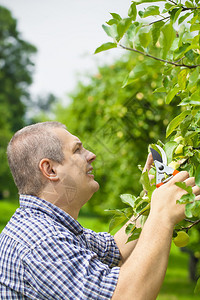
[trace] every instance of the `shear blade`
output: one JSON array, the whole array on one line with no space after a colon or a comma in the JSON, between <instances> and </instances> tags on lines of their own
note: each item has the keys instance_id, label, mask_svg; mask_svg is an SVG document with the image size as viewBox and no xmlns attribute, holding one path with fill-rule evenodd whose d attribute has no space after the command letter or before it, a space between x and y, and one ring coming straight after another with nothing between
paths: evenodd
<instances>
[{"instance_id":1,"label":"shear blade","mask_svg":"<svg viewBox=\"0 0 200 300\"><path fill-rule=\"evenodd\" d=\"M157 151L152 148L150 148L151 153L152 153L153 158L154 162L156 160L162 163L163 161L162 157L160 155Z\"/></svg>"}]
</instances>

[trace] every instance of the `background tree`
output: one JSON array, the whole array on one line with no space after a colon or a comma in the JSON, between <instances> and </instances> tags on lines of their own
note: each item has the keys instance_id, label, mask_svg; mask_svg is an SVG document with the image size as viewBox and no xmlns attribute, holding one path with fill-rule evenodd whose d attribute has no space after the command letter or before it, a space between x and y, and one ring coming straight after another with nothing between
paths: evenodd
<instances>
[{"instance_id":1,"label":"background tree","mask_svg":"<svg viewBox=\"0 0 200 300\"><path fill-rule=\"evenodd\" d=\"M1 161L0 184L0 195L8 196L8 191L16 193L12 178L8 169L6 155L6 150L7 144L13 133L25 125L25 119L26 105L30 98L28 88L32 82L33 66L34 68L33 56L36 52L36 48L32 45L22 39L17 27L17 21L12 16L10 11L4 7L0 6L0 110L1 114L0 127L0 153Z\"/></svg>"},{"instance_id":2,"label":"background tree","mask_svg":"<svg viewBox=\"0 0 200 300\"><path fill-rule=\"evenodd\" d=\"M94 152L97 156L94 166L95 177L100 183L100 192L95 193L92 199L84 209L88 208L102 214L106 208L123 207L118 196L125 191L137 194L141 188L139 181L140 175L138 171L138 164L143 164L146 159L149 143L158 139L163 139L165 134L165 127L169 122L180 110L180 108L167 106L164 102L162 94L153 94L153 90L161 84L161 78L162 66L152 61L150 63L141 55L136 54L123 56L112 65L99 67L97 75L89 76L89 84L79 83L74 93L70 94L72 102L66 109L62 105L58 106L55 112L55 118L60 121L66 124L69 130L80 137L83 142L84 146ZM132 67L139 63L146 67L146 75L123 89L121 87L121 83L126 74Z\"/></svg>"}]
</instances>

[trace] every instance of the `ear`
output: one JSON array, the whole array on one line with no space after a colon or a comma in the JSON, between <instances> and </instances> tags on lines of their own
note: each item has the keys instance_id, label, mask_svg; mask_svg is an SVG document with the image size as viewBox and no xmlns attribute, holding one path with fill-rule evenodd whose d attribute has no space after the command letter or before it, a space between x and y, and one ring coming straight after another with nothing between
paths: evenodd
<instances>
[{"instance_id":1,"label":"ear","mask_svg":"<svg viewBox=\"0 0 200 300\"><path fill-rule=\"evenodd\" d=\"M49 159L45 158L41 160L39 164L39 168L43 175L45 177L49 180L53 181L57 181L59 178L57 173L56 164L58 164Z\"/></svg>"}]
</instances>

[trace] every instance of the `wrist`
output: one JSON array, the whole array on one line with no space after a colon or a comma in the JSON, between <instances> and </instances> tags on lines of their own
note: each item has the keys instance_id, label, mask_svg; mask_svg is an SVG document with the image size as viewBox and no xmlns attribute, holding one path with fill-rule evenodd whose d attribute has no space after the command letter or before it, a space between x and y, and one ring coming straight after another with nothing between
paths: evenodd
<instances>
[{"instance_id":1,"label":"wrist","mask_svg":"<svg viewBox=\"0 0 200 300\"><path fill-rule=\"evenodd\" d=\"M173 233L173 229L175 225L170 218L163 214L163 215L155 211L151 210L149 215L148 218L148 222L150 222L155 225L157 229L166 230L171 234Z\"/></svg>"}]
</instances>

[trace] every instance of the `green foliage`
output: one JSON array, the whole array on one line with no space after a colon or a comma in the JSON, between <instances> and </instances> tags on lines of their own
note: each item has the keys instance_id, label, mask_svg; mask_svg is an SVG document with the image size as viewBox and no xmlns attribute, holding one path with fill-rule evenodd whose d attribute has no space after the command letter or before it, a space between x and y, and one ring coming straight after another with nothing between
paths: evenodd
<instances>
[{"instance_id":1,"label":"green foliage","mask_svg":"<svg viewBox=\"0 0 200 300\"><path fill-rule=\"evenodd\" d=\"M138 194L141 188L139 182L140 176L137 165L142 164L146 160L147 146L152 140L157 141L158 137L164 139L166 126L175 115L180 112L182 108L175 107L175 108L165 105L162 93L153 94L153 89L160 85L162 69L155 61L148 62L148 60L139 54L130 54L122 57L112 65L99 67L97 75L89 76L88 84L79 83L74 93L70 95L72 102L66 109L61 104L55 111L55 119L62 122L67 126L68 130L79 137L83 142L84 146L95 153L97 157L93 164L96 179L100 184L100 191L94 194L93 198L87 204L90 209L103 213L106 208L123 207L118 196L124 192ZM135 82L122 89L121 83L129 70L139 62L145 66L145 75L141 78L138 77Z\"/></svg>"},{"instance_id":2,"label":"green foliage","mask_svg":"<svg viewBox=\"0 0 200 300\"><path fill-rule=\"evenodd\" d=\"M16 193L16 189L12 180L7 163L6 154L6 150L7 144L14 132L24 126L24 119L26 104L29 100L28 88L32 81L33 64L32 60L32 56L36 51L35 47L22 39L20 34L17 29L17 21L12 16L10 11L0 5L0 82L0 110L1 114L0 127L0 142L1 140L0 149L1 164L0 181L0 197L8 195L8 190L12 193Z\"/></svg>"},{"instance_id":3,"label":"green foliage","mask_svg":"<svg viewBox=\"0 0 200 300\"><path fill-rule=\"evenodd\" d=\"M163 70L162 81L161 85L164 89L166 96L166 103L170 103L174 98L178 98L180 105L189 107L195 105L200 105L199 100L199 69L200 63L199 52L200 48L199 43L199 38L200 22L198 1L187 1L184 3L163 1L166 7L156 5L152 5L152 3L158 1L141 0L143 1L133 1L128 11L129 18L122 18L119 14L115 24L106 27L106 33L114 39L114 45L133 52L137 52L145 56L160 62L165 66ZM137 76L143 76L145 73L145 67L135 65L129 73L128 79L125 83L124 86L134 81ZM146 25L136 21L137 12L142 19L151 18L151 21ZM140 3L145 4L150 2L151 5L147 4L143 10L140 10ZM111 24L108 20L107 25ZM126 23L126 26L120 25ZM186 24L182 25L184 21Z\"/></svg>"},{"instance_id":4,"label":"green foliage","mask_svg":"<svg viewBox=\"0 0 200 300\"><path fill-rule=\"evenodd\" d=\"M161 92L165 97L165 103L168 105L183 107L182 111L175 116L168 125L166 131L167 143L163 144L168 157L168 162L176 168L183 170L187 170L191 176L195 176L196 185L200 185L200 170L199 166L200 160L200 114L199 110L200 102L200 82L199 78L200 58L200 26L199 1L190 0L183 3L176 1L162 1L162 6L152 4L160 1L139 0L132 3L127 15L134 8L134 16L138 13L142 20L147 17L150 18L149 23L144 24L143 21L138 22L134 18L128 28L120 38L115 40L117 46L128 51L144 55L148 60L145 65L141 64L133 65L126 78L123 82L123 88L134 82L137 78L146 76L145 69L147 64L150 65L150 61L157 61L157 63L162 69L161 85L154 88L154 95ZM191 187L187 187L182 183L177 183L178 186L184 189L187 193L177 201L180 204L185 204L185 210L186 216L191 220L186 220L179 224L175 228L175 233L184 230L192 232L195 231L194 226L200 222L197 218L200 218L200 201L196 201ZM148 182L148 175L142 175L143 190L139 195L150 204L153 182ZM199 246L200 236L198 231L198 238L193 245L194 249L199 251ZM140 4L145 4L141 10ZM199 281L196 290L199 290Z\"/></svg>"}]
</instances>

